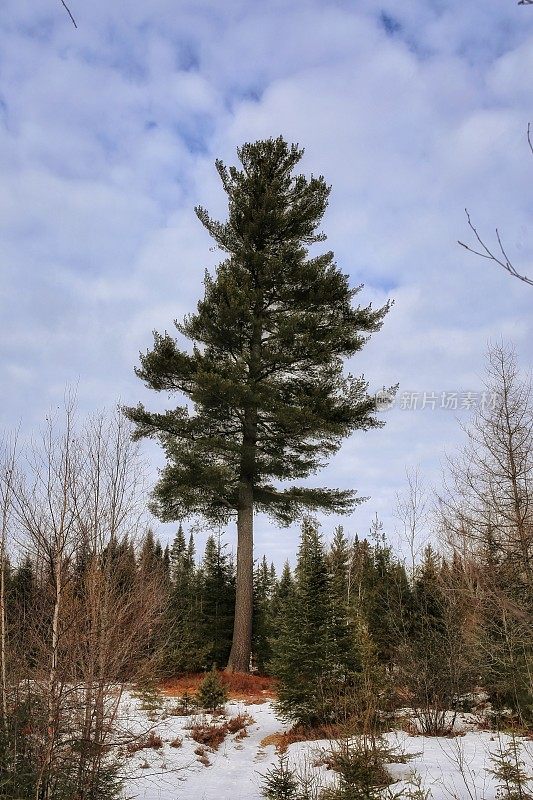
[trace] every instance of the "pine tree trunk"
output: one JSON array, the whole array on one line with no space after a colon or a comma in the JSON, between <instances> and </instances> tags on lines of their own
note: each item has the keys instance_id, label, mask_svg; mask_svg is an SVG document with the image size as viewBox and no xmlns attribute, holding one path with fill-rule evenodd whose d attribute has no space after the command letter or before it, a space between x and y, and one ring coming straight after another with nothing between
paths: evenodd
<instances>
[{"instance_id":1,"label":"pine tree trunk","mask_svg":"<svg viewBox=\"0 0 533 800\"><path fill-rule=\"evenodd\" d=\"M258 426L257 406L251 405L246 411L244 420L238 495L237 532L238 536L235 614L232 646L226 671L232 673L250 671L252 642L253 604L253 529L254 481L256 469L256 457ZM262 323L259 304L255 311L255 319L250 347L249 378L251 389L255 387L261 364Z\"/></svg>"},{"instance_id":2,"label":"pine tree trunk","mask_svg":"<svg viewBox=\"0 0 533 800\"><path fill-rule=\"evenodd\" d=\"M237 550L236 596L233 638L231 651L226 669L228 673L243 672L249 672L250 666L252 635L253 595L253 487L251 481L241 481L239 487L239 504L237 522L238 543Z\"/></svg>"}]
</instances>

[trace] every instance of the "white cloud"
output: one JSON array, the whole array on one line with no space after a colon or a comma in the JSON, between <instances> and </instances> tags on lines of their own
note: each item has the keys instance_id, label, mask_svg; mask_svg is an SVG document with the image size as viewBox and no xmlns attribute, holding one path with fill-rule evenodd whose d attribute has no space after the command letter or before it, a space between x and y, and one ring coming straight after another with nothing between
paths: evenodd
<instances>
[{"instance_id":1,"label":"white cloud","mask_svg":"<svg viewBox=\"0 0 533 800\"><path fill-rule=\"evenodd\" d=\"M76 31L55 0L6 0L0 22L0 309L3 324L0 363L7 388L0 415L0 427L33 426L69 383L77 383L82 408L144 399L160 405L165 398L151 398L132 373L138 351L150 346L152 328L172 330L172 320L193 309L200 292L204 269L217 263L208 237L194 216L193 205L203 203L215 216L224 214L224 196L212 164L216 156L231 160L242 141L280 133L306 147L304 170L323 173L334 188L324 226L341 268L366 285L360 301L380 303L390 294L397 301L382 330L353 362L353 371L366 373L374 389L399 381L402 388L419 391L478 390L486 341L502 336L516 340L524 366L532 362L531 289L460 249L455 240L469 238L463 207L467 206L487 239L498 224L513 257L533 274L532 162L524 136L530 108L529 78L533 56L533 11L499 0L476 3L383 0L381 12L373 2L299 0L291 5L281 2L151 2L71 4L79 26ZM385 429L353 437L316 482L355 487L372 497L345 526L364 534L376 509L391 529L394 493L402 486L405 465L421 462L429 480L438 480L441 453L462 438L453 413L445 411L389 411ZM294 552L295 531L278 535L264 519L259 521L258 551L267 546L277 562Z\"/></svg>"}]
</instances>

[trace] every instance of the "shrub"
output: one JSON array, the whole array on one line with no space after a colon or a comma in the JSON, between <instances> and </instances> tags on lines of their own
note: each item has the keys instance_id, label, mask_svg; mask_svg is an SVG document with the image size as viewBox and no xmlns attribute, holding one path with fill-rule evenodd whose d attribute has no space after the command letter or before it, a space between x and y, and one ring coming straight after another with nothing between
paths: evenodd
<instances>
[{"instance_id":1,"label":"shrub","mask_svg":"<svg viewBox=\"0 0 533 800\"><path fill-rule=\"evenodd\" d=\"M195 696L190 694L186 689L183 694L179 699L179 701L176 706L171 707L168 712L170 716L188 716L196 709L198 704Z\"/></svg>"},{"instance_id":2,"label":"shrub","mask_svg":"<svg viewBox=\"0 0 533 800\"><path fill-rule=\"evenodd\" d=\"M431 790L424 788L422 777L416 770L412 770L409 775L406 781L407 785L402 795L409 800L431 800L432 796Z\"/></svg>"},{"instance_id":3,"label":"shrub","mask_svg":"<svg viewBox=\"0 0 533 800\"><path fill-rule=\"evenodd\" d=\"M226 723L228 732L231 734L234 734L245 730L248 725L254 724L254 720L247 712L241 713L232 718Z\"/></svg>"},{"instance_id":4,"label":"shrub","mask_svg":"<svg viewBox=\"0 0 533 800\"><path fill-rule=\"evenodd\" d=\"M152 681L146 681L138 685L134 694L139 700L141 709L145 712L150 720L155 720L161 711L161 709L163 702L156 683Z\"/></svg>"},{"instance_id":5,"label":"shrub","mask_svg":"<svg viewBox=\"0 0 533 800\"><path fill-rule=\"evenodd\" d=\"M183 744L183 740L181 736L177 736L169 743L171 748L181 748Z\"/></svg>"},{"instance_id":6,"label":"shrub","mask_svg":"<svg viewBox=\"0 0 533 800\"><path fill-rule=\"evenodd\" d=\"M160 749L163 745L163 741L161 737L153 731L150 731L148 735L140 737L140 738L128 744L126 749L130 755L145 749Z\"/></svg>"},{"instance_id":7,"label":"shrub","mask_svg":"<svg viewBox=\"0 0 533 800\"><path fill-rule=\"evenodd\" d=\"M197 760L201 763L206 767L210 766L210 762L208 757L206 748L204 746L200 746L194 751L198 758Z\"/></svg>"}]
</instances>

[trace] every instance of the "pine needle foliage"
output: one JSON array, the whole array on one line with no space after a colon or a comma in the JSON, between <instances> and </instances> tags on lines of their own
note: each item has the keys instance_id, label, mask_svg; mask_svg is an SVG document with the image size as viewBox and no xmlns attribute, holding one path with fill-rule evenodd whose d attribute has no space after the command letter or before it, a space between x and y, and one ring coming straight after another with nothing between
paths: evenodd
<instances>
[{"instance_id":1,"label":"pine needle foliage","mask_svg":"<svg viewBox=\"0 0 533 800\"><path fill-rule=\"evenodd\" d=\"M290 601L283 605L278 624L278 635L274 641L271 668L278 681L278 709L283 716L306 726L314 726L336 722L345 717L347 710L345 699L356 678L357 658L355 636L351 640L347 633L348 628L347 609L335 604L331 571L317 524L310 517L303 521L294 588L291 592Z\"/></svg>"},{"instance_id":2,"label":"pine needle foliage","mask_svg":"<svg viewBox=\"0 0 533 800\"><path fill-rule=\"evenodd\" d=\"M397 748L390 746L383 737L371 735L367 735L340 742L334 748L328 765L337 773L337 784L323 792L321 800L379 800L387 795L383 792L395 781L386 765L396 762L405 762L409 757L399 752Z\"/></svg>"},{"instance_id":3,"label":"pine needle foliage","mask_svg":"<svg viewBox=\"0 0 533 800\"><path fill-rule=\"evenodd\" d=\"M163 414L148 412L142 405L125 410L137 427L137 436L154 436L161 441L168 459L155 493L155 506L164 519L178 519L196 511L217 521L238 507L238 482L243 473L244 443L248 443L254 505L287 524L306 508L345 511L353 506L354 492L303 487L278 488L278 480L303 478L315 472L352 430L378 427L375 398L367 395L365 379L343 374L343 360L361 349L370 333L379 330L390 304L376 310L352 304L361 287L350 288L347 277L337 268L332 251L311 256L307 248L326 239L317 229L327 207L330 189L323 178L293 174L304 151L280 137L243 145L238 151L242 169L215 162L228 200L228 221L214 221L202 206L195 212L226 257L218 266L215 276L205 273L205 296L198 304L197 311L175 325L182 336L193 343L192 352L183 351L169 334L154 334L154 348L142 356L137 375L155 391L178 392L191 400L193 411L182 405Z\"/></svg>"}]
</instances>

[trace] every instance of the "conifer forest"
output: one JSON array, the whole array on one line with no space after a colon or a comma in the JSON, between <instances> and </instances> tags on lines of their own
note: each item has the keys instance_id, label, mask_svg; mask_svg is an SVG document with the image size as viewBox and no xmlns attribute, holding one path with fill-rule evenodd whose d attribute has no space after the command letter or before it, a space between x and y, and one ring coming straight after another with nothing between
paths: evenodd
<instances>
[{"instance_id":1,"label":"conifer forest","mask_svg":"<svg viewBox=\"0 0 533 800\"><path fill-rule=\"evenodd\" d=\"M382 3L299 0L292 6L271 2L93 3L8 0L0 18L0 296L4 400L0 428L0 800L533 800L533 279L531 70L533 66L533 9L511 0Z\"/></svg>"}]
</instances>

